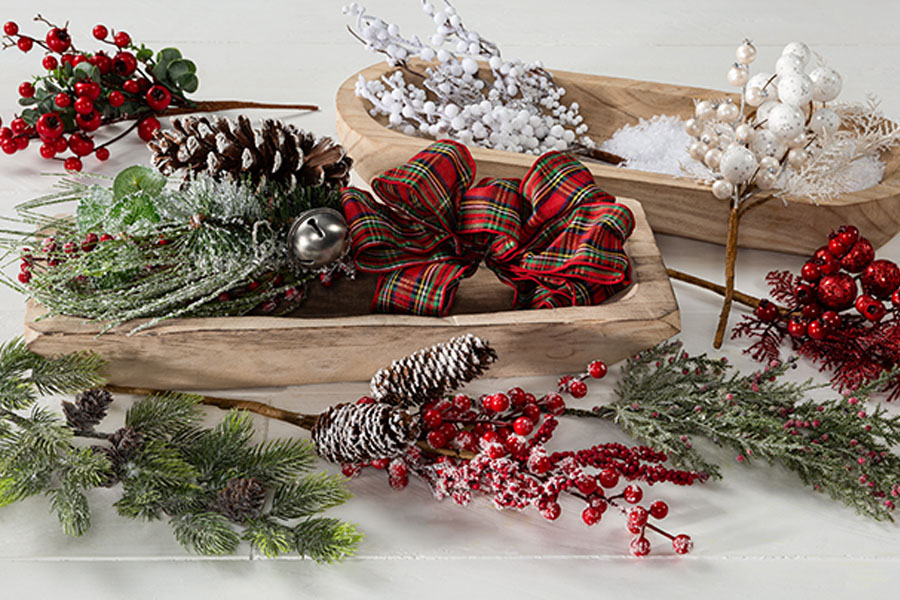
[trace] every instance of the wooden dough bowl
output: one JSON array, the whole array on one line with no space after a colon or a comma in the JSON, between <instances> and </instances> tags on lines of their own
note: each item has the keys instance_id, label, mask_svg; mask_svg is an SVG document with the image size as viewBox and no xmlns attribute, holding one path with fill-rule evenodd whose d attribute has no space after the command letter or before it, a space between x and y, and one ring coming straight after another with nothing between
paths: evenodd
<instances>
[{"instance_id":1,"label":"wooden dough bowl","mask_svg":"<svg viewBox=\"0 0 900 600\"><path fill-rule=\"evenodd\" d=\"M855 224L877 248L890 240L900 229L900 148L885 157L887 164L884 181L879 186L816 205L804 199L783 201L775 199L750 212L742 219L739 240L740 246L810 255L827 240L827 233L843 224ZM728 212L727 202L715 199L708 187L684 178L620 168L596 162L585 161L599 186L610 194L636 198L642 203L654 231L721 244L725 243ZM566 89L566 101L578 101L591 135L597 140L607 139L622 126L659 114L689 116L693 109L693 98L722 98L728 94L714 90L553 70L556 81ZM404 135L385 126L386 120L369 115L370 104L355 95L355 86L359 73L371 81L392 69L381 63L367 68L346 80L337 93L337 130L341 141L355 161L354 167L367 181L385 170L403 163L434 140ZM518 177L533 163L535 157L531 155L471 147L478 169L476 177Z\"/></svg>"},{"instance_id":2,"label":"wooden dough bowl","mask_svg":"<svg viewBox=\"0 0 900 600\"><path fill-rule=\"evenodd\" d=\"M131 336L127 334L141 322L129 322L98 337L99 325L76 317L55 317L36 320L45 311L35 303L28 304L24 335L30 349L46 356L81 350L94 350L108 361L106 376L114 384L162 389L215 389L277 386L340 381L365 381L393 360L427 346L468 332L488 339L501 356L488 375L499 377L557 374L582 371L590 360L601 359L611 364L679 333L680 321L678 307L655 240L640 204L628 198L618 199L634 212L637 226L625 246L634 267L634 284L602 305L539 310L511 310L512 291L485 268L461 283L452 315L442 318L369 313L375 278L363 276L354 281L339 281L329 289L316 285L305 305L289 317L256 316L170 320Z\"/></svg>"}]
</instances>

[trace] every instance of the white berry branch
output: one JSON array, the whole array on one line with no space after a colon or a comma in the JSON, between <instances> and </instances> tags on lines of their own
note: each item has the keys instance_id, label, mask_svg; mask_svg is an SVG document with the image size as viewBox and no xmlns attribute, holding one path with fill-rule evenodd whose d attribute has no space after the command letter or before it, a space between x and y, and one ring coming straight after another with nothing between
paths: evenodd
<instances>
[{"instance_id":1,"label":"white berry branch","mask_svg":"<svg viewBox=\"0 0 900 600\"><path fill-rule=\"evenodd\" d=\"M438 10L426 0L422 4L423 11L433 19L436 29L429 37L430 45L416 35L403 37L398 26L370 14L356 2L344 7L344 13L355 17L355 27L350 32L371 51L386 55L388 64L401 68L374 81L360 76L355 93L372 104L370 114L388 116L388 126L405 134L433 137L447 137L469 145L538 155L549 150L572 151L596 157L594 140L587 136L588 125L583 122L577 102L565 104L560 101L567 91L557 84L539 61L532 63L504 59L497 45L465 27L454 7L446 0ZM418 59L426 63L411 64L410 59Z\"/></svg>"}]
</instances>

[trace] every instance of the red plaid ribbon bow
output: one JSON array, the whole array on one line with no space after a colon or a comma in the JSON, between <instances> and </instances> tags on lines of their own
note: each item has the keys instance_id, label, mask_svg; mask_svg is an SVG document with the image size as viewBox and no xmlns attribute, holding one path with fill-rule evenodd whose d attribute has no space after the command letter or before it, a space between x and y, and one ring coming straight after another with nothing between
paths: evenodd
<instances>
[{"instance_id":1,"label":"red plaid ribbon bow","mask_svg":"<svg viewBox=\"0 0 900 600\"><path fill-rule=\"evenodd\" d=\"M372 307L374 311L444 317L450 310L459 282L474 273L482 259L504 283L514 288L516 308L538 308L596 304L631 284L630 264L622 246L635 227L632 212L596 187L588 169L568 155L552 151L540 157L522 179L485 179L470 189L476 166L466 146L444 139L428 147L402 166L385 172L370 183L377 197L353 187L343 190L343 209L349 222L356 263L362 272L381 273Z\"/></svg>"}]
</instances>

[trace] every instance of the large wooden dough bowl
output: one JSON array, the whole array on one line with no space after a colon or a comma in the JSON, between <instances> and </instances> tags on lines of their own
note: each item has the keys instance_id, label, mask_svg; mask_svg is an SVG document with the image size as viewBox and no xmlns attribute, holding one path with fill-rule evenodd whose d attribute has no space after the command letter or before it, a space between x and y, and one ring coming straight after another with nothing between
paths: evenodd
<instances>
[{"instance_id":1,"label":"large wooden dough bowl","mask_svg":"<svg viewBox=\"0 0 900 600\"><path fill-rule=\"evenodd\" d=\"M823 243L831 230L845 223L856 224L877 248L890 240L900 229L900 150L896 149L887 158L886 179L879 185L817 206L804 199L788 201L773 200L747 214L742 221L739 240L741 246L809 255ZM586 162L599 186L609 193L638 199L643 205L654 231L723 244L726 239L728 204L714 198L707 187L684 178L620 168L594 162ZM726 94L714 90L560 71L553 71L556 81L567 90L566 101L577 101L595 139L606 139L622 126L659 114L689 115L693 109L693 98L721 98ZM387 128L385 120L372 117L368 112L371 105L353 93L359 73L347 79L337 92L337 130L341 141L355 161L354 167L367 181L387 169L403 163L430 143L430 139L408 136ZM534 156L472 147L471 152L477 164L477 176L518 177L532 164ZM391 69L384 62L360 71L368 79L377 78Z\"/></svg>"},{"instance_id":2,"label":"large wooden dough bowl","mask_svg":"<svg viewBox=\"0 0 900 600\"><path fill-rule=\"evenodd\" d=\"M28 347L39 354L50 355L80 350L95 350L108 360L107 375L113 384L164 389L215 389L366 380L393 360L426 346L469 332L489 339L501 356L489 376L518 376L582 371L589 360L598 358L613 363L670 337L681 329L678 307L650 227L638 202L621 199L636 215L636 228L625 246L634 266L634 285L600 306L510 311L512 293L493 273L483 268L460 285L453 315L443 318L374 314L368 313L375 279L363 277L354 281L340 281L327 290L318 285L305 305L290 317L255 316L172 320L130 336L126 334L139 323L132 322L98 337L99 326L74 317L57 317L35 320L45 311L33 302L27 308L25 328Z\"/></svg>"}]
</instances>

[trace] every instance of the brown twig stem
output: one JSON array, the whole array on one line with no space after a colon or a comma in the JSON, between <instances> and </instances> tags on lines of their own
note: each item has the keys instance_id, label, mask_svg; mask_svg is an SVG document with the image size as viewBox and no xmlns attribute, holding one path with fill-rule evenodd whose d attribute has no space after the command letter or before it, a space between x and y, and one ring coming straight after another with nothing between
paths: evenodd
<instances>
[{"instance_id":1,"label":"brown twig stem","mask_svg":"<svg viewBox=\"0 0 900 600\"><path fill-rule=\"evenodd\" d=\"M270 418L287 422L307 430L312 429L318 419L317 415L310 415L286 410L256 401L203 395L198 394L203 404L214 406L227 410L233 409L244 410ZM106 390L115 393L135 395L148 395L169 393L165 390L113 385L106 385Z\"/></svg>"},{"instance_id":2,"label":"brown twig stem","mask_svg":"<svg viewBox=\"0 0 900 600\"><path fill-rule=\"evenodd\" d=\"M685 282L702 288L725 297L726 291L725 286L670 268L666 271L670 278ZM733 300L748 307L755 308L760 304L761 299L751 295L733 289Z\"/></svg>"},{"instance_id":3,"label":"brown twig stem","mask_svg":"<svg viewBox=\"0 0 900 600\"><path fill-rule=\"evenodd\" d=\"M723 306L721 310L713 344L714 348L721 349L734 296L735 267L737 254L739 225L741 215L739 205L736 201L730 210L728 224L726 244L725 271L725 290Z\"/></svg>"}]
</instances>

